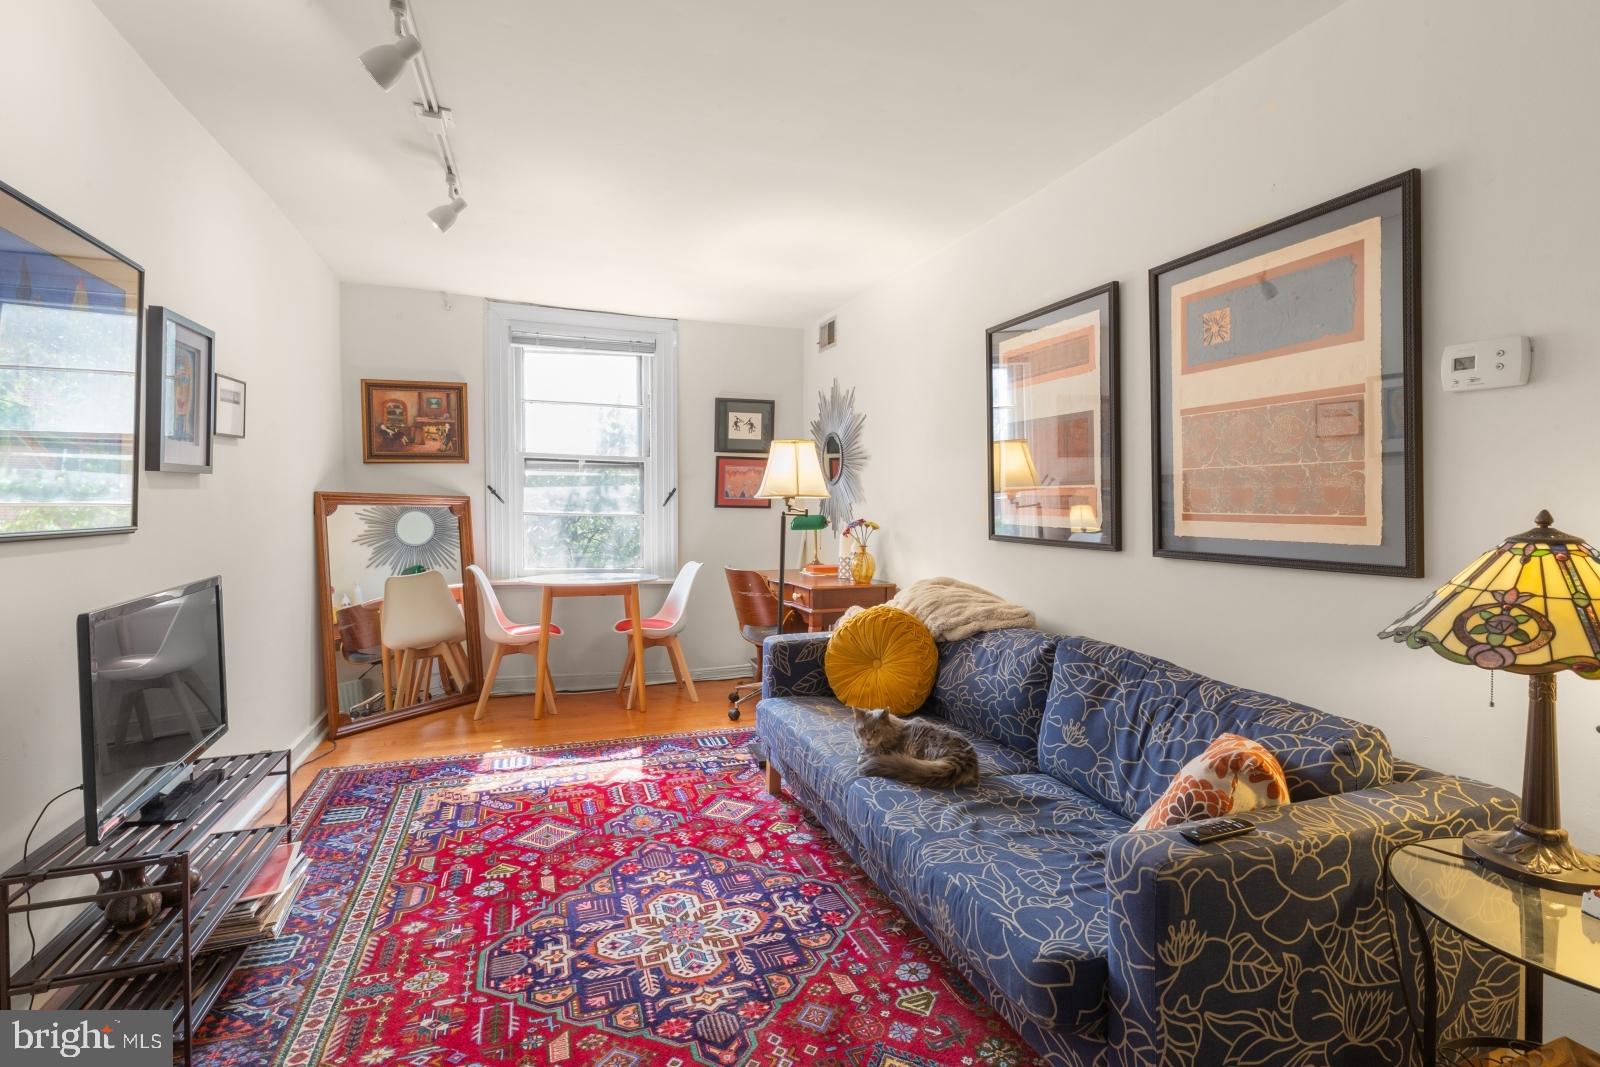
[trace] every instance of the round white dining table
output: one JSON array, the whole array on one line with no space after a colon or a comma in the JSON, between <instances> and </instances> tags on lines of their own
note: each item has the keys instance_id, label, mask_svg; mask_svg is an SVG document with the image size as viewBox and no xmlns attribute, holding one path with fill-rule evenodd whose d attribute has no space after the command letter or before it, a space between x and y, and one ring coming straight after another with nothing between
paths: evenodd
<instances>
[{"instance_id":1,"label":"round white dining table","mask_svg":"<svg viewBox=\"0 0 1600 1067\"><path fill-rule=\"evenodd\" d=\"M634 681L640 713L647 711L647 693L644 677L644 644L640 604L640 586L659 577L653 573L629 570L598 570L546 573L496 581L494 585L527 585L541 587L541 625L549 626L553 621L553 604L555 599L572 597L621 596L631 627L629 637L633 644ZM549 642L541 640L538 646L538 678L546 677ZM534 719L542 717L544 700L543 687L535 685Z\"/></svg>"}]
</instances>

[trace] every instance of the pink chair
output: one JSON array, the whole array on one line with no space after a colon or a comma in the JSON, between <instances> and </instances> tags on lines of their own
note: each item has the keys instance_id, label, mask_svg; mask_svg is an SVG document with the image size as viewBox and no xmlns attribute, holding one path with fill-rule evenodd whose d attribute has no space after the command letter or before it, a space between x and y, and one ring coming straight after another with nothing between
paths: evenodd
<instances>
[{"instance_id":1,"label":"pink chair","mask_svg":"<svg viewBox=\"0 0 1600 1067\"><path fill-rule=\"evenodd\" d=\"M547 632L545 626L538 624L518 624L508 618L500 604L487 575L478 565L472 564L466 569L471 573L480 598L483 632L493 649L490 662L483 680L481 694L473 718L481 718L487 705L501 660L507 654L525 653L536 656L539 643ZM534 682L543 689L547 706L553 715L556 711L555 694L550 676L547 671ZM560 636L561 629L552 623L548 628L549 636Z\"/></svg>"},{"instance_id":2,"label":"pink chair","mask_svg":"<svg viewBox=\"0 0 1600 1067\"><path fill-rule=\"evenodd\" d=\"M691 560L681 568L660 610L652 616L641 620L644 650L661 645L666 648L675 678L687 691L690 701L698 703L698 696L677 636L686 624L686 608L692 585L702 564ZM632 640L628 640L626 659L615 691L620 694L626 686L628 693L626 708L632 710L635 696L633 683L634 651ZM615 623L614 630L625 637L631 636L632 624L630 619L624 618Z\"/></svg>"}]
</instances>

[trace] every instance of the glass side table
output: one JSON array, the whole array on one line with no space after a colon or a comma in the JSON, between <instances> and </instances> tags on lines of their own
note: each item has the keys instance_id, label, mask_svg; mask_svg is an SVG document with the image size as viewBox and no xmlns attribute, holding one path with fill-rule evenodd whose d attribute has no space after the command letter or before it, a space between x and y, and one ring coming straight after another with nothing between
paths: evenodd
<instances>
[{"instance_id":1,"label":"glass side table","mask_svg":"<svg viewBox=\"0 0 1600 1067\"><path fill-rule=\"evenodd\" d=\"M1532 1049L1542 1040L1542 986L1536 976L1547 975L1600 993L1600 920L1583 915L1579 895L1539 887L1500 875L1468 854L1461 839L1444 839L1404 846L1389 853L1387 868L1421 934L1424 967L1423 1038L1424 1065L1436 1065L1440 1051L1458 1051L1467 1047ZM1424 914L1525 968L1524 1039L1470 1038L1450 1042L1442 1050L1437 1027L1437 977L1432 944L1422 920Z\"/></svg>"}]
</instances>

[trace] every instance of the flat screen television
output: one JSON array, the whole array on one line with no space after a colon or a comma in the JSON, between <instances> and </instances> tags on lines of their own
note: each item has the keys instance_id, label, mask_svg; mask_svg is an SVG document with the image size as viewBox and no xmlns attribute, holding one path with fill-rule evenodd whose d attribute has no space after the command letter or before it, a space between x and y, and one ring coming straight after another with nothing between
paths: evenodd
<instances>
[{"instance_id":1,"label":"flat screen television","mask_svg":"<svg viewBox=\"0 0 1600 1067\"><path fill-rule=\"evenodd\" d=\"M223 645L223 608L219 577L212 577L77 617L86 835L91 843L125 822L172 821L173 807L162 803L189 784L189 765L227 730L228 716Z\"/></svg>"}]
</instances>

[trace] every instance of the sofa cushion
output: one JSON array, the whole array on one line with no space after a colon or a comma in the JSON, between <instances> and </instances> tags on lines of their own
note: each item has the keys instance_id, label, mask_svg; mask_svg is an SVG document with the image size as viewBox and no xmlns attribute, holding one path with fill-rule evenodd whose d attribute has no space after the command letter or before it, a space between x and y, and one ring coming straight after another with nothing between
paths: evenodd
<instances>
[{"instance_id":1,"label":"sofa cushion","mask_svg":"<svg viewBox=\"0 0 1600 1067\"><path fill-rule=\"evenodd\" d=\"M897 897L948 956L979 973L1028 1018L1044 1026L1076 1033L1101 1032L1105 1022L1108 902L1104 867L1108 844L1129 830L1129 822L1050 776L1036 773L987 777L971 788L933 791L878 777L858 779L847 791L846 815L870 874L897 887Z\"/></svg>"},{"instance_id":2,"label":"sofa cushion","mask_svg":"<svg viewBox=\"0 0 1600 1067\"><path fill-rule=\"evenodd\" d=\"M882 603L848 617L836 626L828 641L824 664L829 686L840 701L851 708L884 709L895 715L911 715L923 706L932 689L938 665L938 650L929 628L911 613Z\"/></svg>"},{"instance_id":3,"label":"sofa cushion","mask_svg":"<svg viewBox=\"0 0 1600 1067\"><path fill-rule=\"evenodd\" d=\"M928 708L968 731L1027 753L1037 749L1039 726L1049 688L1054 649L1060 638L1037 630L1014 628L986 632L941 645L938 673Z\"/></svg>"},{"instance_id":4,"label":"sofa cushion","mask_svg":"<svg viewBox=\"0 0 1600 1067\"><path fill-rule=\"evenodd\" d=\"M1067 638L1058 644L1050 693L1040 730L1038 760L1041 769L1134 820L1157 799L1180 769L1220 734L1232 732L1260 743L1278 759L1288 783L1291 799L1298 801L1386 784L1392 777L1391 753L1385 736L1375 728L1270 695L1222 683L1143 653L1083 638Z\"/></svg>"}]
</instances>

